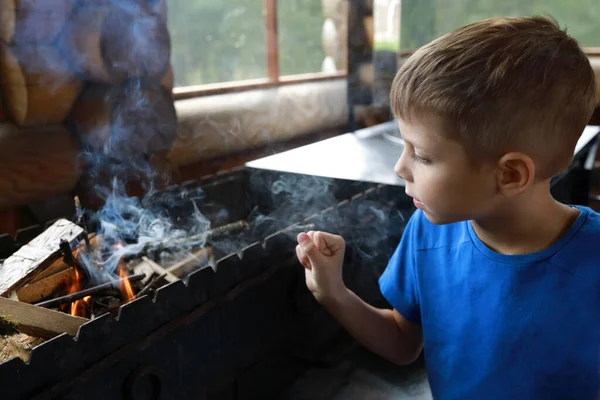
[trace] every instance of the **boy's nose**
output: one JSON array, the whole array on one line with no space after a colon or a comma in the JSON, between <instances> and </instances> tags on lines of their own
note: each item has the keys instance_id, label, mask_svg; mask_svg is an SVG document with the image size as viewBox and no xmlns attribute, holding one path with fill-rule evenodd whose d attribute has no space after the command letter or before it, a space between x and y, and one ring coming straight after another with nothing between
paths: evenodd
<instances>
[{"instance_id":1,"label":"boy's nose","mask_svg":"<svg viewBox=\"0 0 600 400\"><path fill-rule=\"evenodd\" d=\"M403 156L401 156L395 165L394 170L395 174L400 178L411 183L412 179L403 159Z\"/></svg>"}]
</instances>

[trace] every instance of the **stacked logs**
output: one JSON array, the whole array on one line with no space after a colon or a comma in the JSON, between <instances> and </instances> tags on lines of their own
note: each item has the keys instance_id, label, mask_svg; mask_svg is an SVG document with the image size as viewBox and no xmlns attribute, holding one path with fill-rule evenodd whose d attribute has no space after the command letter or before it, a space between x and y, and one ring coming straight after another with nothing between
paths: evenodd
<instances>
[{"instance_id":1,"label":"stacked logs","mask_svg":"<svg viewBox=\"0 0 600 400\"><path fill-rule=\"evenodd\" d=\"M96 0L92 2L79 0L0 0L0 121L0 164L0 209L43 199L53 193L72 190L85 176L91 164L79 165L87 159L80 156L81 152L109 160L153 157L169 150L176 134L176 117L172 96L173 78L170 63L171 44L166 19L166 0Z\"/></svg>"}]
</instances>

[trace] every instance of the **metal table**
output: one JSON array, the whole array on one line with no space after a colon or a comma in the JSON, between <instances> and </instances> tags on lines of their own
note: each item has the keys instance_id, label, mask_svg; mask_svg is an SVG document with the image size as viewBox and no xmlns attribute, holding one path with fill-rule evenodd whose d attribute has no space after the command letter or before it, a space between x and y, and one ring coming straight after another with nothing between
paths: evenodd
<instances>
[{"instance_id":1,"label":"metal table","mask_svg":"<svg viewBox=\"0 0 600 400\"><path fill-rule=\"evenodd\" d=\"M402 152L403 147L401 141L396 134L398 130L397 125L393 120L373 127L345 134L249 162L245 166L253 168L275 170L286 172L313 175L332 178L371 182L390 185L404 186L404 181L396 176L394 172L394 166Z\"/></svg>"}]
</instances>

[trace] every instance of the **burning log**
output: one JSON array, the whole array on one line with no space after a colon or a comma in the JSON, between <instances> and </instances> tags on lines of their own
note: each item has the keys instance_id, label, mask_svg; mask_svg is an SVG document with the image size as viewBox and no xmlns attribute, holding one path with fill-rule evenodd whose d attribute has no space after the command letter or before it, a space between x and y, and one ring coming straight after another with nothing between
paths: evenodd
<instances>
[{"instance_id":1,"label":"burning log","mask_svg":"<svg viewBox=\"0 0 600 400\"><path fill-rule=\"evenodd\" d=\"M64 313L34 306L29 304L0 297L0 315L13 321L16 323L18 331L32 336L44 338L51 338L60 334L65 333L75 336L80 326L84 323L88 321L88 319L69 315Z\"/></svg>"},{"instance_id":2,"label":"burning log","mask_svg":"<svg viewBox=\"0 0 600 400\"><path fill-rule=\"evenodd\" d=\"M75 280L76 278L76 272L74 267L69 267L69 268L45 278L29 284L25 286L17 291L17 296L20 301L31 304L38 302L50 296L62 287Z\"/></svg>"},{"instance_id":3,"label":"burning log","mask_svg":"<svg viewBox=\"0 0 600 400\"><path fill-rule=\"evenodd\" d=\"M170 38L165 19L156 14L145 2L111 2L107 5L95 5L83 4L75 10L60 39L60 46L78 72L88 80L104 83L120 83L130 78L147 77L158 82L168 70L171 50Z\"/></svg>"},{"instance_id":4,"label":"burning log","mask_svg":"<svg viewBox=\"0 0 600 400\"><path fill-rule=\"evenodd\" d=\"M80 150L78 142L64 127L18 128L8 123L0 123L0 208L6 209L11 206L70 190L75 186L81 174L78 162L78 157Z\"/></svg>"},{"instance_id":5,"label":"burning log","mask_svg":"<svg viewBox=\"0 0 600 400\"><path fill-rule=\"evenodd\" d=\"M54 308L64 304L72 303L73 302L95 294L101 293L107 290L113 289L128 282L130 283L140 281L146 276L140 273L139 275L133 275L102 284L70 294L63 296L54 298L43 302L35 303L35 306L47 308Z\"/></svg>"},{"instance_id":6,"label":"burning log","mask_svg":"<svg viewBox=\"0 0 600 400\"><path fill-rule=\"evenodd\" d=\"M8 118L18 126L60 124L66 119L72 106L80 91L82 86L69 66L53 46L44 46L8 47L5 43L0 43L0 89L3 93L5 112Z\"/></svg>"},{"instance_id":7,"label":"burning log","mask_svg":"<svg viewBox=\"0 0 600 400\"><path fill-rule=\"evenodd\" d=\"M131 158L168 151L176 137L177 123L177 117L170 92L158 83L143 82L134 80L122 85L116 86L92 85L84 90L72 110L70 118L81 136L85 146L100 154L109 154L119 160L127 160Z\"/></svg>"},{"instance_id":8,"label":"burning log","mask_svg":"<svg viewBox=\"0 0 600 400\"><path fill-rule=\"evenodd\" d=\"M33 277L41 272L51 265L57 258L60 250L59 245L61 239L65 240L72 245L82 239L83 229L77 225L65 219L60 219L45 231L29 243L22 247L4 262L0 269L0 295L7 297L11 291L19 289L29 282Z\"/></svg>"}]
</instances>

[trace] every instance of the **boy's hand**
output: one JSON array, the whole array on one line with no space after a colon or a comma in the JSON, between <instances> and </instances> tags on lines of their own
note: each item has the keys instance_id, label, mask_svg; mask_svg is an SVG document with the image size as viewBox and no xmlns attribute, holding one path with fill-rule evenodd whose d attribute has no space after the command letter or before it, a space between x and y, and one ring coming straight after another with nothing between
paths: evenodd
<instances>
[{"instance_id":1,"label":"boy's hand","mask_svg":"<svg viewBox=\"0 0 600 400\"><path fill-rule=\"evenodd\" d=\"M308 288L319 302L329 299L335 299L342 295L346 290L342 278L342 268L345 250L345 243L342 237L328 233L310 231L307 233L300 233L297 237L298 244L296 248L297 256L300 262L305 268L306 283Z\"/></svg>"}]
</instances>

